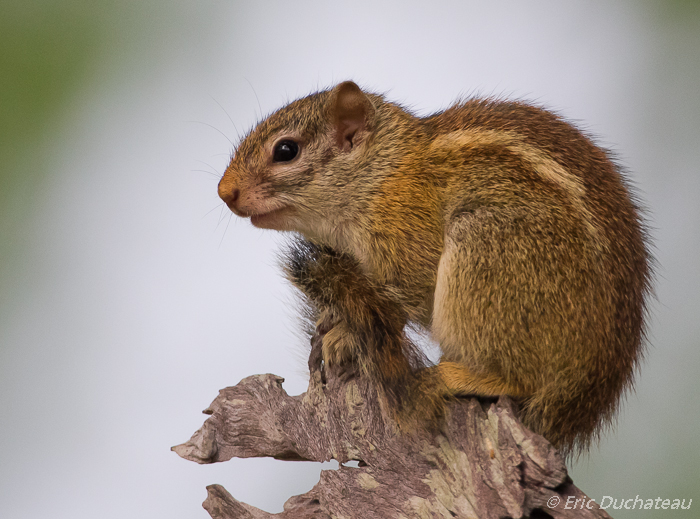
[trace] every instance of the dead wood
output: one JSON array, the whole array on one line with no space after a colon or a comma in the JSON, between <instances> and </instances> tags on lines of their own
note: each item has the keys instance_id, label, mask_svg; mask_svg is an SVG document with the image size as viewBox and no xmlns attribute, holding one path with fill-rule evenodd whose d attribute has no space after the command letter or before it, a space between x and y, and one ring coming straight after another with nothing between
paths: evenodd
<instances>
[{"instance_id":1,"label":"dead wood","mask_svg":"<svg viewBox=\"0 0 700 519\"><path fill-rule=\"evenodd\" d=\"M517 409L508 398L487 402L472 398L455 401L439 431L398 432L394 419L387 413L384 400L374 386L362 378L330 377L324 381L319 371L312 371L308 391L300 396L289 396L282 387L283 378L272 375L255 375L242 380L237 386L225 388L204 412L211 415L189 441L172 448L183 458L200 463L223 462L235 457L271 457L284 460L339 461L340 469L323 471L317 485L306 494L289 498L282 513L271 514L236 500L220 485L210 485L204 506L214 519L245 518L453 518L608 518L608 514L572 484L561 456L545 439L524 428L517 418ZM360 466L342 466L355 459Z\"/></svg>"}]
</instances>

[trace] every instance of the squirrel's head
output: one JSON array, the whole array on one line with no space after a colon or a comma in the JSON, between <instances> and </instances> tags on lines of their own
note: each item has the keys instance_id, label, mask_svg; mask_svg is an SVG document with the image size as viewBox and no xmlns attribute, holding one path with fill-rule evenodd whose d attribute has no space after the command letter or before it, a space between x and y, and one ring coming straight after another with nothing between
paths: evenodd
<instances>
[{"instance_id":1,"label":"squirrel's head","mask_svg":"<svg viewBox=\"0 0 700 519\"><path fill-rule=\"evenodd\" d=\"M253 225L260 228L297 231L313 233L318 222L336 215L345 195L352 196L349 190L357 179L357 164L362 162L375 123L376 109L372 99L379 100L377 96L367 96L354 82L344 82L329 90L313 94L293 102L263 120L240 143L218 186L219 196L236 215L250 218Z\"/></svg>"}]
</instances>

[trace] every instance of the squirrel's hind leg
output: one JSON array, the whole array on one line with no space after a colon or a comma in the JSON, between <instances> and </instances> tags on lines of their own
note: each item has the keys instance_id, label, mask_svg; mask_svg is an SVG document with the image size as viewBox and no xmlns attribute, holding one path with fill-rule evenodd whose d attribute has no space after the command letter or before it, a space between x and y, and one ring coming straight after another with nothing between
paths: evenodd
<instances>
[{"instance_id":1,"label":"squirrel's hind leg","mask_svg":"<svg viewBox=\"0 0 700 519\"><path fill-rule=\"evenodd\" d=\"M442 386L449 396L460 396L473 395L485 397L493 397L505 395L517 398L523 398L529 396L523 389L510 384L501 377L493 374L478 374L463 364L447 361L442 361L437 365L430 368L438 378Z\"/></svg>"},{"instance_id":2,"label":"squirrel's hind leg","mask_svg":"<svg viewBox=\"0 0 700 519\"><path fill-rule=\"evenodd\" d=\"M434 339L439 343L443 353L441 362L433 369L450 395L507 396L525 398L532 395L543 375L542 364L547 361L539 354L537 341L527 329L527 308L535 305L532 287L542 281L528 271L537 268L527 266L537 255L536 251L532 254L533 245L526 241L527 234L522 227L530 224L527 212L514 208L481 208L454 216L446 227L444 248L438 267L431 330Z\"/></svg>"}]
</instances>

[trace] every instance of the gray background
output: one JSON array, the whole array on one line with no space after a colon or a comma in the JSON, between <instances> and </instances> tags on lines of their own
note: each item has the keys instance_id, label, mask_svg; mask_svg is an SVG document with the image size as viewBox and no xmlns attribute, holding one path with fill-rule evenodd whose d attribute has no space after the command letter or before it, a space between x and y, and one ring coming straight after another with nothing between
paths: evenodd
<instances>
[{"instance_id":1,"label":"gray background","mask_svg":"<svg viewBox=\"0 0 700 519\"><path fill-rule=\"evenodd\" d=\"M660 267L650 329L650 346L634 394L628 398L615 429L572 469L575 482L592 497L694 499L691 511L611 512L614 517L700 517L699 351L700 143L700 9L696 1L545 2L158 2L23 1L3 2L0 27L0 518L208 517L200 507L207 483L221 483L236 497L269 511L279 511L288 496L311 489L322 467L318 464L236 459L221 465L201 466L179 459L168 447L186 440L206 417L200 414L221 389L250 374L271 372L285 377L289 393L305 390L304 343L298 336L290 289L282 280L273 259L280 237L234 219L220 207L215 188L237 136L261 117L296 97L350 78L424 114L446 107L459 96L476 93L522 97L542 103L580 124L619 154L647 204Z\"/></svg>"}]
</instances>

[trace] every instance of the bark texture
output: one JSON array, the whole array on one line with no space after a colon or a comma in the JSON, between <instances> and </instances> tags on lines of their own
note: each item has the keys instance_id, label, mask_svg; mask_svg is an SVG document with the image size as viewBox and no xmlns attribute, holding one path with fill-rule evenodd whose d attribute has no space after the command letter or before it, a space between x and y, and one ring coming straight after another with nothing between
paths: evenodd
<instances>
[{"instance_id":1,"label":"bark texture","mask_svg":"<svg viewBox=\"0 0 700 519\"><path fill-rule=\"evenodd\" d=\"M282 513L271 514L236 500L220 485L210 485L204 507L214 519L245 518L410 518L608 518L608 514L572 484L561 456L545 439L525 429L518 420L515 406L506 398L488 402L472 399L459 399L450 406L449 413L438 431L399 432L382 396L372 384L360 377L322 377L321 371L312 371L308 391L300 396L289 396L282 387L283 378L272 375L255 375L242 380L238 385L224 389L204 412L210 416L189 441L172 449L183 458L200 463L223 462L235 457L271 457L284 460L339 461L340 469L323 471L317 485L305 494L289 498ZM359 466L341 466L352 460L359 461Z\"/></svg>"}]
</instances>

